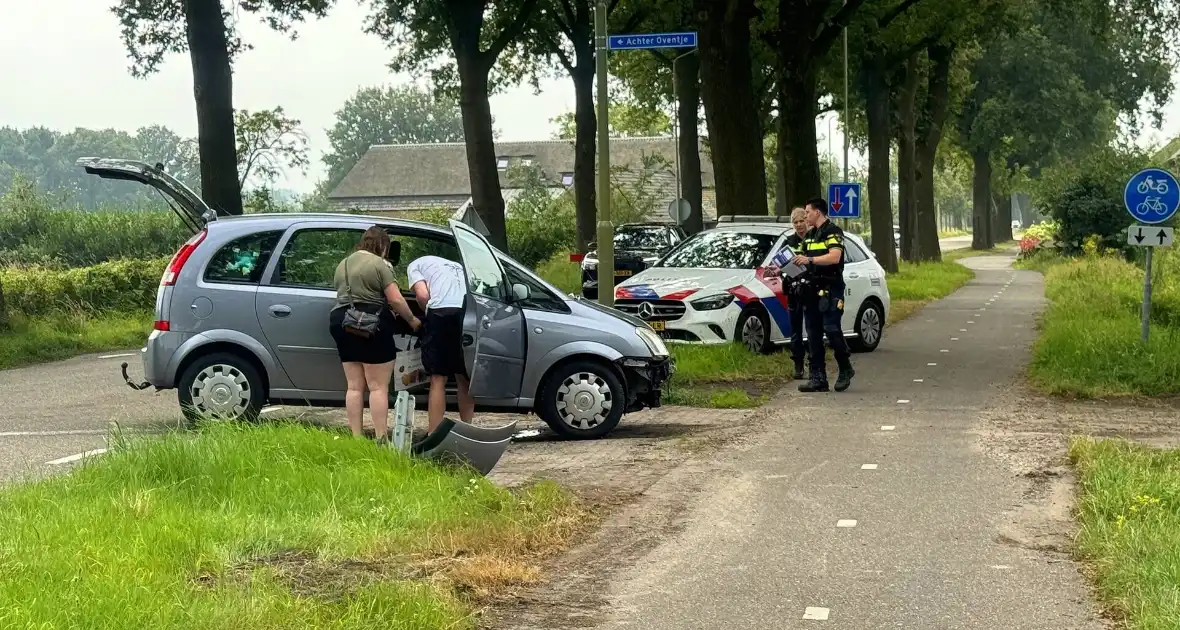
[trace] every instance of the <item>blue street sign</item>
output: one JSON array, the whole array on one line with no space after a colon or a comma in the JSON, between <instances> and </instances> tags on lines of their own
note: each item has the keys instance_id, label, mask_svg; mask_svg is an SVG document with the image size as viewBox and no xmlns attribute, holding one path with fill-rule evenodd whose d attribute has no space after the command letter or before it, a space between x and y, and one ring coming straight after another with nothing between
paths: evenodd
<instances>
[{"instance_id":1,"label":"blue street sign","mask_svg":"<svg viewBox=\"0 0 1180 630\"><path fill-rule=\"evenodd\" d=\"M859 183L830 183L828 190L829 218L860 218L860 210L861 188Z\"/></svg>"},{"instance_id":2,"label":"blue street sign","mask_svg":"<svg viewBox=\"0 0 1180 630\"><path fill-rule=\"evenodd\" d=\"M608 49L613 50L672 48L682 48L687 47L692 48L697 46L697 32L680 32L678 33L664 33L621 35L613 35L608 37Z\"/></svg>"},{"instance_id":3,"label":"blue street sign","mask_svg":"<svg viewBox=\"0 0 1180 630\"><path fill-rule=\"evenodd\" d=\"M1126 185L1124 192L1124 204L1129 213L1140 223L1153 224L1165 222L1175 214L1180 206L1180 187L1175 176L1168 171L1156 168L1147 168L1133 175Z\"/></svg>"}]
</instances>

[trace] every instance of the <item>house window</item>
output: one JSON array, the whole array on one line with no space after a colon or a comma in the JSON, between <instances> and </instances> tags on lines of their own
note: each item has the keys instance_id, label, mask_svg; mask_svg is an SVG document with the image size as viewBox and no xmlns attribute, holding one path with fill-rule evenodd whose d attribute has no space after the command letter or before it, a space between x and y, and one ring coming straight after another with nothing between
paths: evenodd
<instances>
[{"instance_id":1,"label":"house window","mask_svg":"<svg viewBox=\"0 0 1180 630\"><path fill-rule=\"evenodd\" d=\"M509 158L506 156L498 156L497 159L497 168L501 170L507 169L509 162Z\"/></svg>"},{"instance_id":2,"label":"house window","mask_svg":"<svg viewBox=\"0 0 1180 630\"><path fill-rule=\"evenodd\" d=\"M561 175L561 181L563 185L568 186L573 185L574 177L572 172L562 172Z\"/></svg>"}]
</instances>

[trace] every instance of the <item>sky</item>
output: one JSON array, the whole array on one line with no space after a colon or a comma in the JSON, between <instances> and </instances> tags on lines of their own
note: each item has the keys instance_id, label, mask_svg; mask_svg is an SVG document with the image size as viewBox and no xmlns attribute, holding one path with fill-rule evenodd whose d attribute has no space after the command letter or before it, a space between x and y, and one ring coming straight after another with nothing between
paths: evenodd
<instances>
[{"instance_id":1,"label":"sky","mask_svg":"<svg viewBox=\"0 0 1180 630\"><path fill-rule=\"evenodd\" d=\"M115 0L0 0L7 5L0 23L0 59L7 60L0 72L0 126L24 127L43 126L66 132L77 127L122 129L131 132L143 125L162 124L185 136L197 135L189 57L185 54L169 56L156 75L141 80L131 76L116 17L108 10ZM245 16L240 26L244 39L255 46L236 61L234 71L234 106L240 109L266 109L282 104L288 115L301 120L310 142L313 163L305 175L293 171L275 186L307 193L325 173L320 157L328 145L325 130L333 124L336 112L360 87L406 84L411 78L392 74L387 65L392 55L379 38L363 32L369 1L340 0L328 18L301 25L294 41ZM550 138L555 127L548 120L574 107L573 86L567 78L544 81L538 96L530 85L518 87L492 97L491 106L502 141L524 141ZM1142 144L1180 135L1180 101L1174 99L1167 107L1163 134L1153 132L1139 139ZM828 120L816 122L821 146L827 148ZM839 156L843 140L837 125L833 125L832 147ZM864 158L853 150L852 161L855 166Z\"/></svg>"}]
</instances>

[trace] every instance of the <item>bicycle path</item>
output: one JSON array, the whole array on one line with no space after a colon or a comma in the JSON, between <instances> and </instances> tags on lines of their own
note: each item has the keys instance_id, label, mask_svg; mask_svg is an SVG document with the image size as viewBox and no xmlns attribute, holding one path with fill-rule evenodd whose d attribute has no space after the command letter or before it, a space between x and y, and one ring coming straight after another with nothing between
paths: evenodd
<instances>
[{"instance_id":1,"label":"bicycle path","mask_svg":"<svg viewBox=\"0 0 1180 630\"><path fill-rule=\"evenodd\" d=\"M1077 567L1064 553L1045 553L1018 546L1003 535L1005 513L1022 504L1021 483L1004 464L985 455L974 430L982 412L1006 396L1006 387L1027 361L1036 315L1044 305L1041 275L1010 269L1011 255L964 259L978 274L967 286L890 329L877 353L854 356L857 375L848 393L780 395L780 422L769 422L764 436L728 453L710 473L713 490L704 494L686 519L688 526L613 580L602 628L851 629L1087 629L1104 627L1089 599L1087 586Z\"/></svg>"}]
</instances>

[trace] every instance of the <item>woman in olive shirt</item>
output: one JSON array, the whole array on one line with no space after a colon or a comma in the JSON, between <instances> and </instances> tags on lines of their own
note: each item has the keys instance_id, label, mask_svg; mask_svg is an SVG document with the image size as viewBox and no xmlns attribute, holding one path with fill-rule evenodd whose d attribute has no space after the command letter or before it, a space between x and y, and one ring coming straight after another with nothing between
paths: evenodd
<instances>
[{"instance_id":1,"label":"woman in olive shirt","mask_svg":"<svg viewBox=\"0 0 1180 630\"><path fill-rule=\"evenodd\" d=\"M387 440L388 427L389 387L397 351L394 339L395 318L390 308L408 322L416 332L422 323L412 313L396 282L391 264L385 259L390 247L390 236L382 229L375 225L364 232L355 251L339 263L334 275L334 283L337 293L337 306L330 312L329 327L336 344L347 380L346 409L349 425L354 436L363 436L363 414L366 385L369 393L369 405L377 442ZM378 330L370 336L360 336L342 327L345 313L353 303L358 309L380 316Z\"/></svg>"}]
</instances>

